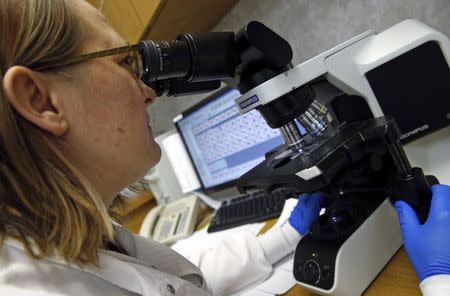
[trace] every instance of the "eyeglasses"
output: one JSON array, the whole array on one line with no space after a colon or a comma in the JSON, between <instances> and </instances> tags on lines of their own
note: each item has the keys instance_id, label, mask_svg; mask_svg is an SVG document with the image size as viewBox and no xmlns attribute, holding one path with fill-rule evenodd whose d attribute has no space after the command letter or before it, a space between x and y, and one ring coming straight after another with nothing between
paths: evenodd
<instances>
[{"instance_id":1,"label":"eyeglasses","mask_svg":"<svg viewBox=\"0 0 450 296\"><path fill-rule=\"evenodd\" d=\"M104 57L117 55L127 53L129 53L129 55L126 59L127 64L130 66L130 70L136 79L141 79L143 74L142 59L139 49L139 43L134 45L129 45L125 46L96 52L85 54L75 57L70 58L60 63L50 64L46 64L34 67L30 67L36 71L43 71L52 70L88 61L89 60Z\"/></svg>"}]
</instances>

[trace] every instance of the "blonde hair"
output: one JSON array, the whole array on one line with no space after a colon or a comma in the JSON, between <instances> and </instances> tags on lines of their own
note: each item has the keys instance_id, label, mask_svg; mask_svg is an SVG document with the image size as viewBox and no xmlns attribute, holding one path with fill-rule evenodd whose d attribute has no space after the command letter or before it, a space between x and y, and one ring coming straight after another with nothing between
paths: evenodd
<instances>
[{"instance_id":1,"label":"blonde hair","mask_svg":"<svg viewBox=\"0 0 450 296\"><path fill-rule=\"evenodd\" d=\"M98 248L103 246L107 240L113 240L113 230L107 210L99 197L87 180L83 176L64 156L60 140L55 136L37 127L25 119L9 104L2 87L0 94L0 247L7 236L20 240L29 254L35 258L41 258L56 254L63 257L66 261L81 264L98 264L97 254ZM5 72L14 65L22 65L28 67L38 64L59 62L77 53L83 38L82 26L66 0L0 0L0 75L2 79Z\"/></svg>"}]
</instances>

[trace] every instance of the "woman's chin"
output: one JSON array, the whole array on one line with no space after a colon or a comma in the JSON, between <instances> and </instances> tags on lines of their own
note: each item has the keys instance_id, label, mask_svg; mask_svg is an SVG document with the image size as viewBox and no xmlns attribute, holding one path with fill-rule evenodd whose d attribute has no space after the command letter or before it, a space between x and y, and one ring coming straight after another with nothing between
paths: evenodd
<instances>
[{"instance_id":1,"label":"woman's chin","mask_svg":"<svg viewBox=\"0 0 450 296\"><path fill-rule=\"evenodd\" d=\"M151 169L151 167L153 167L159 162L161 158L162 152L160 145L153 139L151 145L151 147L149 152L146 156L146 159L148 159L148 162L147 162Z\"/></svg>"}]
</instances>

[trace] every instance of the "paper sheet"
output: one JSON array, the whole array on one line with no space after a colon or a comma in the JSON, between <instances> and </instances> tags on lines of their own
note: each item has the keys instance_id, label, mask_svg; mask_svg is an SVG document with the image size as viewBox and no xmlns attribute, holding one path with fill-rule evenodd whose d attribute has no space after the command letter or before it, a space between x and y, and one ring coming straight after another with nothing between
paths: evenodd
<instances>
[{"instance_id":1,"label":"paper sheet","mask_svg":"<svg viewBox=\"0 0 450 296\"><path fill-rule=\"evenodd\" d=\"M257 286L252 289L252 291L258 291L270 294L271 295L278 295L286 293L290 289L297 283L293 275L292 269L293 263L293 253L281 262L279 262L273 271L272 275L263 282Z\"/></svg>"},{"instance_id":2,"label":"paper sheet","mask_svg":"<svg viewBox=\"0 0 450 296\"><path fill-rule=\"evenodd\" d=\"M235 295L244 296L274 296L274 294L268 293L261 291L255 290L251 290L240 294Z\"/></svg>"}]
</instances>

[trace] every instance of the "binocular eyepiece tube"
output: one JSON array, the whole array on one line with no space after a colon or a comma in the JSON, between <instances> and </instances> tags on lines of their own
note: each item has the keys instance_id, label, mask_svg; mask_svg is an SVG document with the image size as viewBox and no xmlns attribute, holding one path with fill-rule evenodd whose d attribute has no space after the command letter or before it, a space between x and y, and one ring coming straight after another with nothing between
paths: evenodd
<instances>
[{"instance_id":1,"label":"binocular eyepiece tube","mask_svg":"<svg viewBox=\"0 0 450 296\"><path fill-rule=\"evenodd\" d=\"M209 33L192 33L179 35L176 40L170 41L155 41L147 40L140 43L143 70L142 81L156 91L157 96L166 95L170 96L179 93L209 91L219 87L221 79L225 79L233 77L236 68L235 37L233 32L211 32Z\"/></svg>"}]
</instances>

